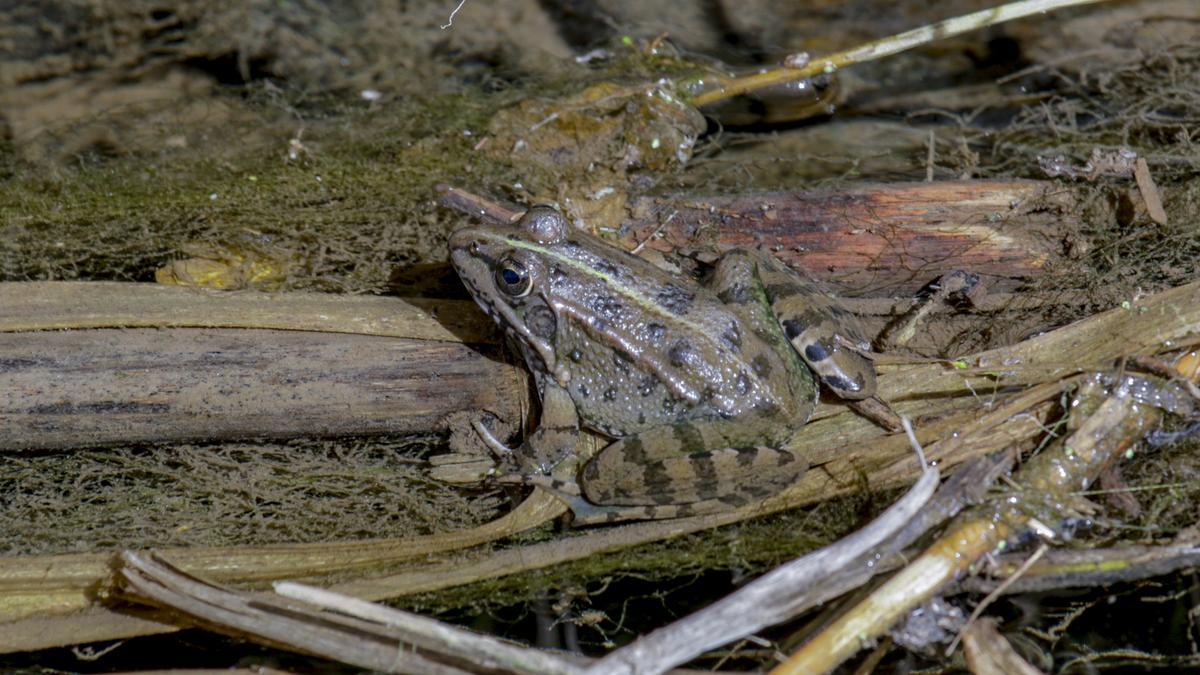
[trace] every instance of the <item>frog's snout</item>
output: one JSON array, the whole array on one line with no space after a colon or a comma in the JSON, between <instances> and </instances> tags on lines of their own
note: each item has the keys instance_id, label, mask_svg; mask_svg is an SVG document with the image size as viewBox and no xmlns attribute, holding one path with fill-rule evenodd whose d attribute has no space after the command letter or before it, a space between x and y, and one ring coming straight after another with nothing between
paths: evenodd
<instances>
[{"instance_id":1,"label":"frog's snout","mask_svg":"<svg viewBox=\"0 0 1200 675\"><path fill-rule=\"evenodd\" d=\"M453 233L449 239L450 261L460 275L470 274L473 263L478 263L480 256L480 242L471 230L464 230Z\"/></svg>"}]
</instances>

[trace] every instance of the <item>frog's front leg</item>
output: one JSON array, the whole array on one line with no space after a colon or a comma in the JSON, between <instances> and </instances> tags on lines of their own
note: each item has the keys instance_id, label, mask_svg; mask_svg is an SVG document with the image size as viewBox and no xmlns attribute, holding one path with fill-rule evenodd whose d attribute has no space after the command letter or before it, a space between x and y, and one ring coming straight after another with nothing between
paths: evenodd
<instances>
[{"instance_id":1,"label":"frog's front leg","mask_svg":"<svg viewBox=\"0 0 1200 675\"><path fill-rule=\"evenodd\" d=\"M728 442L745 435L746 420L711 419L686 422L652 429L613 442L585 466L580 476L583 497L568 500L578 525L632 519L659 519L699 515L731 509L765 498L791 484L804 473L808 464L794 453L765 445L738 445Z\"/></svg>"},{"instance_id":2,"label":"frog's front leg","mask_svg":"<svg viewBox=\"0 0 1200 675\"><path fill-rule=\"evenodd\" d=\"M527 474L548 476L573 482L573 476L578 466L576 450L580 435L577 409L568 392L547 378L541 384L542 411L538 428L532 432L515 452L517 463L521 470Z\"/></svg>"}]
</instances>

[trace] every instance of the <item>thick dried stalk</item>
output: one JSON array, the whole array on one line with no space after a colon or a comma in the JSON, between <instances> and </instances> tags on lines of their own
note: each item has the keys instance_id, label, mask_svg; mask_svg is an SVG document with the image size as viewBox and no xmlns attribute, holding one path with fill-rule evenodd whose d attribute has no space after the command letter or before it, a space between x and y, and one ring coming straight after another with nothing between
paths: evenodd
<instances>
[{"instance_id":1,"label":"thick dried stalk","mask_svg":"<svg viewBox=\"0 0 1200 675\"><path fill-rule=\"evenodd\" d=\"M1046 512L1046 518L1061 518L1067 514L1058 513L1071 489L1093 482L1103 468L1120 456L1163 416L1162 410L1140 403L1123 387L1118 387L1075 432L1027 462L1016 477L1019 488L1015 499L998 506L980 506L954 526L911 563L856 606L843 614L772 673L784 675L830 671L856 652L864 642L883 634L902 616L933 596L952 580L965 573L983 555L994 550L1019 529L1030 526L1032 512ZM1195 377L1194 368L1186 376Z\"/></svg>"},{"instance_id":2,"label":"thick dried stalk","mask_svg":"<svg viewBox=\"0 0 1200 675\"><path fill-rule=\"evenodd\" d=\"M345 333L479 344L498 344L496 325L469 301L298 293L232 292L159 285L115 282L0 282L0 333L44 330L151 327L156 328L251 328Z\"/></svg>"},{"instance_id":3,"label":"thick dried stalk","mask_svg":"<svg viewBox=\"0 0 1200 675\"><path fill-rule=\"evenodd\" d=\"M525 368L497 358L497 348L480 349L454 342L300 331L183 328L167 330L141 328L0 333L0 427L0 451L42 450L137 443L214 442L251 438L279 439L442 431L447 415L462 410L488 410L503 420L523 420L531 404Z\"/></svg>"}]
</instances>

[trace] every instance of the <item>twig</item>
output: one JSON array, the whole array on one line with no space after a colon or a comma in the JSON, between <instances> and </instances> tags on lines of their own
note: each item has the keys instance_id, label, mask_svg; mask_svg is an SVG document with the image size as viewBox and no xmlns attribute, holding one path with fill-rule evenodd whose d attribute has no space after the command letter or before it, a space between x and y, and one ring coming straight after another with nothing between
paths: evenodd
<instances>
[{"instance_id":1,"label":"twig","mask_svg":"<svg viewBox=\"0 0 1200 675\"><path fill-rule=\"evenodd\" d=\"M493 224L503 224L515 221L524 212L511 209L499 203L482 196L445 184L437 184L434 189L439 195L438 200L442 205L480 218Z\"/></svg>"},{"instance_id":2,"label":"twig","mask_svg":"<svg viewBox=\"0 0 1200 675\"><path fill-rule=\"evenodd\" d=\"M832 73L845 66L877 59L905 51L932 41L958 35L970 31L1031 15L1077 5L1092 4L1105 0L1023 0L1005 5L942 21L861 45L853 49L814 59L802 67L796 68L786 67L743 77L724 80L717 88L701 93L690 100L691 104L700 107L760 89L808 78L821 73Z\"/></svg>"},{"instance_id":3,"label":"twig","mask_svg":"<svg viewBox=\"0 0 1200 675\"><path fill-rule=\"evenodd\" d=\"M1151 174L1147 161L1140 156L1135 162L1134 173L1135 180L1147 210L1147 215L1156 223L1160 225L1168 225L1168 218L1163 205L1160 194Z\"/></svg>"},{"instance_id":4,"label":"twig","mask_svg":"<svg viewBox=\"0 0 1200 675\"><path fill-rule=\"evenodd\" d=\"M580 670L568 661L543 652L507 644L495 638L480 635L421 616L380 607L294 584L284 587L286 593L317 599L321 605L338 609L338 614L263 594L231 590L194 577L166 563L125 550L120 556L119 576L136 597L179 612L233 634L362 667L390 673L419 673L462 675L483 670L535 675L539 673L573 675Z\"/></svg>"},{"instance_id":5,"label":"twig","mask_svg":"<svg viewBox=\"0 0 1200 675\"><path fill-rule=\"evenodd\" d=\"M466 0L461 0L458 4L450 13L448 17L447 23L440 26L440 30L446 30L452 26L455 15L462 9L466 2Z\"/></svg>"}]
</instances>

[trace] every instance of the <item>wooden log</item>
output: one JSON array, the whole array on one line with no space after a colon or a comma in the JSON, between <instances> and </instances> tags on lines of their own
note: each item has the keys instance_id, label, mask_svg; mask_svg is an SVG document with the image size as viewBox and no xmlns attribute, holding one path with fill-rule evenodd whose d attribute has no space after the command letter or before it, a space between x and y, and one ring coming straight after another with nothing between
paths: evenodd
<instances>
[{"instance_id":1,"label":"wooden log","mask_svg":"<svg viewBox=\"0 0 1200 675\"><path fill-rule=\"evenodd\" d=\"M39 282L0 284L0 429L0 451L60 448L138 442L167 442L425 432L440 430L443 416L458 410L486 409L509 419L520 419L529 408L525 370L502 361L494 325L472 302L305 294L227 293L144 284Z\"/></svg>"},{"instance_id":2,"label":"wooden log","mask_svg":"<svg viewBox=\"0 0 1200 675\"><path fill-rule=\"evenodd\" d=\"M169 442L427 432L440 429L443 416L458 410L488 409L506 419L520 419L527 406L524 370L473 348L459 343L298 331L206 329L101 329L52 332L0 333L0 450L43 449L139 442Z\"/></svg>"}]
</instances>

